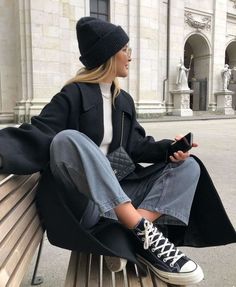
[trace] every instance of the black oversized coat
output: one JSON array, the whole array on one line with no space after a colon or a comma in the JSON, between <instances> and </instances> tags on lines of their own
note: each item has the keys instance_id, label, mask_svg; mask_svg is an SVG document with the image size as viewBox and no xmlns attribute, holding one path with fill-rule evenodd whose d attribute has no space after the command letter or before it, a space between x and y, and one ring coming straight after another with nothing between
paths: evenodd
<instances>
[{"instance_id":1,"label":"black oversized coat","mask_svg":"<svg viewBox=\"0 0 236 287\"><path fill-rule=\"evenodd\" d=\"M102 141L104 129L103 116L103 104L101 92L98 84L73 83L64 87L58 94L54 96L49 104L45 106L40 115L32 118L32 124L24 124L17 128L7 128L0 131L0 152L2 159L1 173L30 174L38 171L42 173L37 195L37 201L41 217L51 243L63 248L110 255L118 255L135 261L135 247L132 242L129 232L117 222L110 220L101 221L96 227L89 231L84 229L80 224L80 220L87 203L87 199L75 190L65 189L62 183L53 178L48 164L49 160L49 147L54 136L59 132L66 129L73 129L84 133L89 137L99 146ZM189 226L168 226L168 238L177 245L195 246L197 247L221 245L236 242L236 233L229 220L209 175L201 161L196 158L201 168L201 174L191 210ZM146 162L155 164L145 168L137 165L136 171L128 177L130 181L150 174L165 166L166 152L172 140L155 141L152 137L146 136L144 130L136 120L134 104L132 98L122 90L115 102L112 113L113 133L113 139L108 152L115 150L120 144L122 114L124 113L124 130L123 145L135 163Z\"/></svg>"}]
</instances>

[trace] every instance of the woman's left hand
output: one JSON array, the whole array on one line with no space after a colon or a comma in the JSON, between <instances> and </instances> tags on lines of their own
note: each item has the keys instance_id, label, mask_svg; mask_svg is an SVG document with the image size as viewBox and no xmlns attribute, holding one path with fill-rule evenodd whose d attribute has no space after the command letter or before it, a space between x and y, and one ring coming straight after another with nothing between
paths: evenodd
<instances>
[{"instance_id":1,"label":"woman's left hand","mask_svg":"<svg viewBox=\"0 0 236 287\"><path fill-rule=\"evenodd\" d=\"M190 155L189 152L177 151L179 152L175 152L173 156L170 156L171 163L172 162L178 162L186 160L189 156Z\"/></svg>"}]
</instances>

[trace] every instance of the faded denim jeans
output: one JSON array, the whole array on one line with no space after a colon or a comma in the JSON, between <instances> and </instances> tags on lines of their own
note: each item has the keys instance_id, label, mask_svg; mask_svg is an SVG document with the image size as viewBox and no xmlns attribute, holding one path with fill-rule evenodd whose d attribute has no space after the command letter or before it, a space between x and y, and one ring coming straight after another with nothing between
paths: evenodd
<instances>
[{"instance_id":1,"label":"faded denim jeans","mask_svg":"<svg viewBox=\"0 0 236 287\"><path fill-rule=\"evenodd\" d=\"M101 216L117 219L113 209L120 204L127 202L131 202L137 208L141 208L153 211L157 211L180 221L187 225L189 216L193 199L200 174L200 168L194 159L190 158L180 163L169 163L162 171L140 180L125 180L119 183L112 170L109 161L96 144L84 134L74 130L66 130L57 134L52 141L50 149L50 165L53 175L61 180L67 188L72 187L85 195L89 198L88 205L81 222L85 227L89 228L98 222Z\"/></svg>"}]
</instances>

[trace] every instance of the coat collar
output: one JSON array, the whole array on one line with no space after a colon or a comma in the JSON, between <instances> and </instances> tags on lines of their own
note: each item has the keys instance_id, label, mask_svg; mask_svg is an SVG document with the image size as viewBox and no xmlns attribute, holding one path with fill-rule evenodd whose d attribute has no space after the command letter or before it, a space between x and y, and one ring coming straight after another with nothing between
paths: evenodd
<instances>
[{"instance_id":1,"label":"coat collar","mask_svg":"<svg viewBox=\"0 0 236 287\"><path fill-rule=\"evenodd\" d=\"M87 111L94 107L95 106L102 104L102 97L101 90L99 84L85 83L79 83L78 86L80 89L81 93L83 110ZM118 96L115 101L115 106L114 111L122 111L128 113L131 117L132 113L132 110L129 103L125 97L123 93L125 92L121 90L120 94Z\"/></svg>"},{"instance_id":2,"label":"coat collar","mask_svg":"<svg viewBox=\"0 0 236 287\"><path fill-rule=\"evenodd\" d=\"M85 83L79 83L78 86L80 89L81 93L83 110L86 111L90 110L93 107L99 104L102 104L102 99L101 92L99 84Z\"/></svg>"}]
</instances>

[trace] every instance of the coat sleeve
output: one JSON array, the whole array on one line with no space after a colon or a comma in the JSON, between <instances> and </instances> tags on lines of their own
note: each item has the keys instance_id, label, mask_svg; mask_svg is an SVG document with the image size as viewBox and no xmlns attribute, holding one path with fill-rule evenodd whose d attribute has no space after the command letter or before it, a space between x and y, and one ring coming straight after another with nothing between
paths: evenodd
<instances>
[{"instance_id":1,"label":"coat sleeve","mask_svg":"<svg viewBox=\"0 0 236 287\"><path fill-rule=\"evenodd\" d=\"M128 151L135 163L139 163L143 162L144 163L150 163L163 162L167 160L167 155L168 149L173 140L167 139L157 141L156 142L152 136L147 136L145 131L143 127L139 124L136 118L136 113L134 103L131 97L129 97L130 102L132 106L132 121L130 135L129 133L128 146L129 146Z\"/></svg>"},{"instance_id":2,"label":"coat sleeve","mask_svg":"<svg viewBox=\"0 0 236 287\"><path fill-rule=\"evenodd\" d=\"M18 127L10 127L0 130L0 148L1 164L0 173L29 174L42 170L45 167L49 160L49 150L50 144L55 134L63 130L67 127L70 111L70 102L67 95L75 92L76 85L73 84L66 86L56 95L52 98L51 102L44 107L39 116L32 117L31 124L25 123Z\"/></svg>"}]
</instances>

